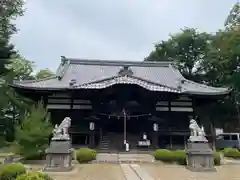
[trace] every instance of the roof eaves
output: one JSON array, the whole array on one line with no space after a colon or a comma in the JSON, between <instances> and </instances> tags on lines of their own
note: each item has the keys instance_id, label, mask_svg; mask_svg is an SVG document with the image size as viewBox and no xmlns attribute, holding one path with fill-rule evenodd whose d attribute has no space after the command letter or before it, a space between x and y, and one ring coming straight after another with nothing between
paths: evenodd
<instances>
[{"instance_id":1,"label":"roof eaves","mask_svg":"<svg viewBox=\"0 0 240 180\"><path fill-rule=\"evenodd\" d=\"M221 88L209 86L203 84L197 83L193 81L188 80L184 78L184 83L187 83L195 85L202 88L207 89L210 91L208 92L195 91L191 91L187 90L182 92L192 94L199 95L224 95L228 94L233 90L229 88L222 88L221 86Z\"/></svg>"},{"instance_id":2,"label":"roof eaves","mask_svg":"<svg viewBox=\"0 0 240 180\"><path fill-rule=\"evenodd\" d=\"M225 95L229 94L232 90L230 89L226 89L228 90L222 91L211 92L207 92L193 91L183 91L182 93L186 94L199 95L207 95L211 96L220 95Z\"/></svg>"},{"instance_id":3,"label":"roof eaves","mask_svg":"<svg viewBox=\"0 0 240 180\"><path fill-rule=\"evenodd\" d=\"M65 88L53 87L39 87L27 86L16 84L10 84L7 86L13 87L11 88L21 89L32 90L36 90L43 91L48 90L52 91L50 90L58 91L69 90L69 88L63 87Z\"/></svg>"},{"instance_id":4,"label":"roof eaves","mask_svg":"<svg viewBox=\"0 0 240 180\"><path fill-rule=\"evenodd\" d=\"M44 81L54 79L58 78L57 77L56 75L48 77L42 79L28 80L21 80L23 81L15 80L14 79L13 84L20 84L18 85L23 84L30 84Z\"/></svg>"}]
</instances>

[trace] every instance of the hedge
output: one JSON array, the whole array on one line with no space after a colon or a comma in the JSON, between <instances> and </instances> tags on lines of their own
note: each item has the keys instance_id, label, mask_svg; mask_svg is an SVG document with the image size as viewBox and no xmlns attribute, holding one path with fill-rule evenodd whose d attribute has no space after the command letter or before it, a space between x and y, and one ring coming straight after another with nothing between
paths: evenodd
<instances>
[{"instance_id":1,"label":"hedge","mask_svg":"<svg viewBox=\"0 0 240 180\"><path fill-rule=\"evenodd\" d=\"M96 159L96 151L92 149L86 148L79 148L81 149L77 149L75 150L76 156L76 158L79 163L86 163L92 161Z\"/></svg>"},{"instance_id":2,"label":"hedge","mask_svg":"<svg viewBox=\"0 0 240 180\"><path fill-rule=\"evenodd\" d=\"M185 151L182 150L172 151L164 149L156 149L158 150L154 151L152 155L154 156L155 160L164 161L162 162L169 163L175 163L183 165L187 164L186 163L186 155Z\"/></svg>"},{"instance_id":3,"label":"hedge","mask_svg":"<svg viewBox=\"0 0 240 180\"><path fill-rule=\"evenodd\" d=\"M186 159L186 154L184 150L178 150L172 151L164 149L156 149L158 150L154 151L152 155L154 156L155 160L158 160L167 163L176 163L181 165L185 165L187 164ZM214 152L213 156L214 158L214 164L216 165L220 165L221 161L220 153Z\"/></svg>"},{"instance_id":4,"label":"hedge","mask_svg":"<svg viewBox=\"0 0 240 180\"><path fill-rule=\"evenodd\" d=\"M222 151L224 155L224 157L227 157L236 159L240 159L240 153L238 149L234 148L226 148L223 150Z\"/></svg>"},{"instance_id":5,"label":"hedge","mask_svg":"<svg viewBox=\"0 0 240 180\"><path fill-rule=\"evenodd\" d=\"M0 180L15 180L17 176L21 175L22 174L26 173L26 170L23 164L19 163L15 163L13 164L7 164L2 166L0 170Z\"/></svg>"},{"instance_id":6,"label":"hedge","mask_svg":"<svg viewBox=\"0 0 240 180\"><path fill-rule=\"evenodd\" d=\"M16 180L54 180L53 178L46 174L39 172L27 172L29 173L22 174L18 176L17 176Z\"/></svg>"}]
</instances>

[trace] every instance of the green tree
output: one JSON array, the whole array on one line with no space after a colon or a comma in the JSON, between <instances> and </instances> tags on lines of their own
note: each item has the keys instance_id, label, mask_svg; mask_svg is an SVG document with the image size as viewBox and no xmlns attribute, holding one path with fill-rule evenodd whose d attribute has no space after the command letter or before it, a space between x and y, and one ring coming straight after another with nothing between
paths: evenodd
<instances>
[{"instance_id":1,"label":"green tree","mask_svg":"<svg viewBox=\"0 0 240 180\"><path fill-rule=\"evenodd\" d=\"M211 48L209 50L204 62L203 61L202 66L205 71L206 77L209 84L216 86L220 86L229 85L233 87L234 87L236 82L232 81L233 75L238 69L239 64L240 60L240 31L232 30L230 31L221 31L217 32L211 44Z\"/></svg>"},{"instance_id":2,"label":"green tree","mask_svg":"<svg viewBox=\"0 0 240 180\"><path fill-rule=\"evenodd\" d=\"M35 77L37 78L35 79L42 79L53 76L54 74L52 71L46 68L47 69L42 69L37 73Z\"/></svg>"},{"instance_id":3,"label":"green tree","mask_svg":"<svg viewBox=\"0 0 240 180\"><path fill-rule=\"evenodd\" d=\"M239 30L240 24L240 2L237 2L233 7L228 16L224 24L227 31L228 30Z\"/></svg>"},{"instance_id":4,"label":"green tree","mask_svg":"<svg viewBox=\"0 0 240 180\"><path fill-rule=\"evenodd\" d=\"M10 105L8 96L6 96L6 91L7 93L9 89L7 86L7 81L9 78L5 76L11 72L6 68L6 64L10 63L10 59L17 54L15 50L13 45L10 43L10 39L13 34L17 32L17 29L14 23L14 20L18 17L22 15L23 15L23 1L21 0L17 0L11 1L7 0L3 0L0 4L0 100L0 121L1 127L5 127L4 128L0 130L1 134L6 130L5 126L1 126L6 122L6 112L9 108L8 109L9 103Z\"/></svg>"},{"instance_id":5,"label":"green tree","mask_svg":"<svg viewBox=\"0 0 240 180\"><path fill-rule=\"evenodd\" d=\"M29 113L27 113L23 119L21 124L16 125L15 136L16 138L14 143L14 147L15 153L21 154L24 157L31 157L37 155L45 150L47 147L52 130L53 129L49 119L49 117L46 110L41 102L40 101L37 105L32 107Z\"/></svg>"},{"instance_id":6,"label":"green tree","mask_svg":"<svg viewBox=\"0 0 240 180\"><path fill-rule=\"evenodd\" d=\"M31 74L33 70L33 62L27 60L18 55L11 59L7 65L5 65L8 72L5 76L4 78L4 82L2 85L0 95L2 96L3 102L1 105L1 109L0 116L2 120L1 123L5 124L4 129L5 136L7 141L12 141L14 138L14 125L16 122L20 122L21 116L23 116L25 112L25 111L29 110L30 106L34 103L33 102L25 97L23 97L17 93L16 94L15 90L9 87L8 84L10 84L15 80L20 80L33 79L33 76Z\"/></svg>"},{"instance_id":7,"label":"green tree","mask_svg":"<svg viewBox=\"0 0 240 180\"><path fill-rule=\"evenodd\" d=\"M11 35L12 35L17 32L17 28L16 27L13 23L16 18L23 15L23 4L24 4L22 0L16 0L12 1L6 0L2 0L0 4L0 76L8 71L5 68L5 64L7 64L12 55L16 54L15 50L14 52L14 47L10 42Z\"/></svg>"},{"instance_id":8,"label":"green tree","mask_svg":"<svg viewBox=\"0 0 240 180\"><path fill-rule=\"evenodd\" d=\"M202 70L200 65L205 57L212 39L212 37L210 34L203 32L199 32L195 29L191 28L185 28L179 33L170 36L170 37L167 41L163 41L160 43L155 45L155 50L151 52L149 56L144 61L172 61L176 62L180 71L186 78L194 80L198 80L197 75L201 74Z\"/></svg>"},{"instance_id":9,"label":"green tree","mask_svg":"<svg viewBox=\"0 0 240 180\"><path fill-rule=\"evenodd\" d=\"M155 46L155 49L145 60L149 61L153 60L162 61L166 60L176 62L180 71L186 78L213 86L230 86L240 90L240 74L238 73L240 46L240 31L234 30L220 31L215 34L201 33L194 29L187 28L180 33L171 36L167 41L163 41ZM236 122L237 118L237 110L235 100L239 93L235 91L234 96L231 96L218 103L217 102L198 107L197 110L206 123L211 121L217 126L222 126L224 125L230 127L233 122L228 120L230 119ZM236 101L240 103L240 99Z\"/></svg>"},{"instance_id":10,"label":"green tree","mask_svg":"<svg viewBox=\"0 0 240 180\"><path fill-rule=\"evenodd\" d=\"M9 76L13 77L14 80L27 80L35 78L31 75L33 71L34 63L35 62L30 61L25 59L19 55L18 55L14 57L12 57L9 61L9 63L5 66L12 74Z\"/></svg>"}]
</instances>

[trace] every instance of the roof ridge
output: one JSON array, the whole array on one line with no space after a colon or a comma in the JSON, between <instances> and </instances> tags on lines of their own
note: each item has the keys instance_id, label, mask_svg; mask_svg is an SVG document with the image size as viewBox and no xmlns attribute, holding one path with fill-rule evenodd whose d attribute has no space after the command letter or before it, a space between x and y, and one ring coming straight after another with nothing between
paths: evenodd
<instances>
[{"instance_id":1,"label":"roof ridge","mask_svg":"<svg viewBox=\"0 0 240 180\"><path fill-rule=\"evenodd\" d=\"M152 66L157 67L166 67L170 65L168 64L174 64L174 62L170 61L138 61L114 60L110 60L92 59L86 59L70 58L66 58L70 63L71 64L76 64L93 65L98 65L102 66L106 65L111 66L139 66L148 67Z\"/></svg>"},{"instance_id":2,"label":"roof ridge","mask_svg":"<svg viewBox=\"0 0 240 180\"><path fill-rule=\"evenodd\" d=\"M28 83L32 83L44 81L56 78L58 77L56 75L52 75L54 76L51 76L41 79L25 80L16 80L12 81L15 83L19 83L20 81L21 84Z\"/></svg>"}]
</instances>

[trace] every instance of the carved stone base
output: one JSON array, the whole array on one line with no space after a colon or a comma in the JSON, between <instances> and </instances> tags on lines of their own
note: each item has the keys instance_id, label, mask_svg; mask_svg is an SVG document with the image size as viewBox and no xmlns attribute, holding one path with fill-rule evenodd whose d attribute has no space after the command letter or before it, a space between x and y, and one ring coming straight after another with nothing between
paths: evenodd
<instances>
[{"instance_id":1,"label":"carved stone base","mask_svg":"<svg viewBox=\"0 0 240 180\"><path fill-rule=\"evenodd\" d=\"M46 151L46 165L43 169L43 171L64 172L70 171L73 169L72 164L72 155L71 146L71 142L67 140L52 140L50 144L50 146Z\"/></svg>"},{"instance_id":2,"label":"carved stone base","mask_svg":"<svg viewBox=\"0 0 240 180\"><path fill-rule=\"evenodd\" d=\"M211 148L209 147L208 143L204 142L188 142L186 150L187 158L187 169L188 169L195 172L213 171L217 171L216 170L214 166L213 152Z\"/></svg>"}]
</instances>

